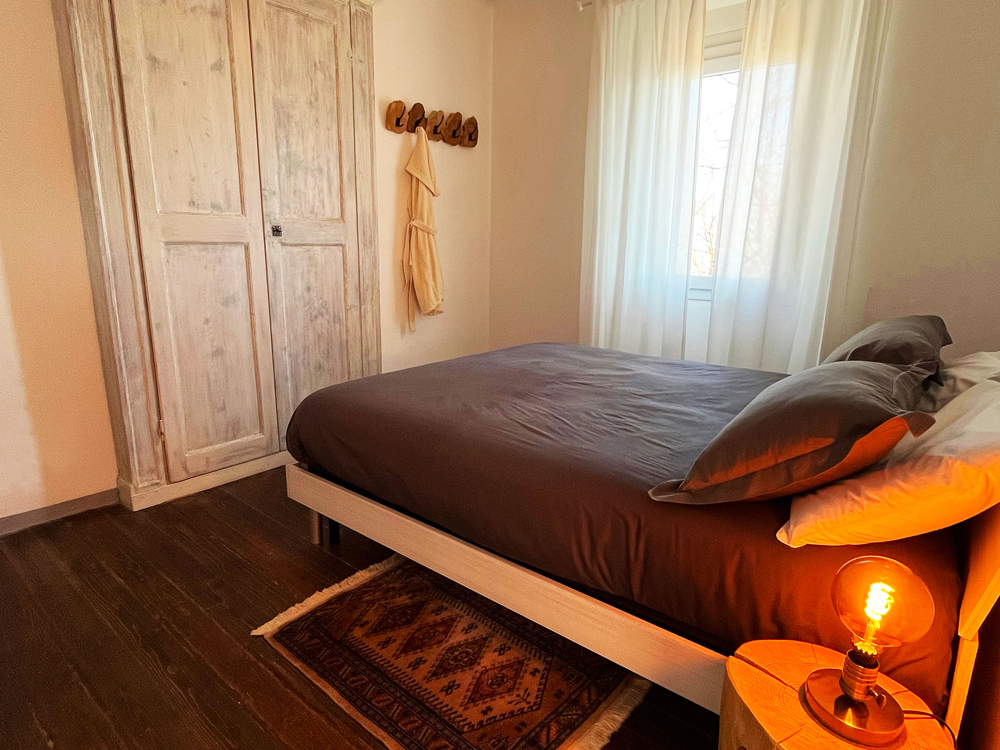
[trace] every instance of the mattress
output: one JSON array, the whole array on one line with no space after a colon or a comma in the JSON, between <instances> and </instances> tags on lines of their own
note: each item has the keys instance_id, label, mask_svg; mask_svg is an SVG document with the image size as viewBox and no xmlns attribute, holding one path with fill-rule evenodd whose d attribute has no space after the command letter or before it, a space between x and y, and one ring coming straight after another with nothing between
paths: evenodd
<instances>
[{"instance_id":1,"label":"mattress","mask_svg":"<svg viewBox=\"0 0 1000 750\"><path fill-rule=\"evenodd\" d=\"M883 669L937 709L944 701L962 586L956 535L948 530L896 542L852 547L786 547L774 535L789 516L789 500L697 506L658 503L648 498L647 489L664 480L683 477L707 443L762 390L785 375L634 355L573 345L533 344L370 377L333 386L308 396L297 409L288 428L287 447L297 460L375 499L412 514L477 545L597 595L723 653L760 637L798 639L846 651L851 637L833 610L829 590L841 564L859 555L880 554L902 561L924 578L935 597L936 615L932 629L920 642L886 652Z\"/></svg>"}]
</instances>

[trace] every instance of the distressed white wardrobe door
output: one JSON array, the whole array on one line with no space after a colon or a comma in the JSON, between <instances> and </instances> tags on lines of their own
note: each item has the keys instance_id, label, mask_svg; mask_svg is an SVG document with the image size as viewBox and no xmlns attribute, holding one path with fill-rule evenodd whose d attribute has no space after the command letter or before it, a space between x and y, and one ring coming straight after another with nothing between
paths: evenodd
<instances>
[{"instance_id":1,"label":"distressed white wardrobe door","mask_svg":"<svg viewBox=\"0 0 1000 750\"><path fill-rule=\"evenodd\" d=\"M137 213L169 478L174 481L274 453L279 445L276 420L247 9L245 0L113 0Z\"/></svg>"},{"instance_id":2,"label":"distressed white wardrobe door","mask_svg":"<svg viewBox=\"0 0 1000 750\"><path fill-rule=\"evenodd\" d=\"M354 102L351 48L351 5L337 0L250 0L260 157L271 304L271 318L279 430L282 440L291 414L302 399L315 390L362 375L361 315L354 131Z\"/></svg>"}]
</instances>

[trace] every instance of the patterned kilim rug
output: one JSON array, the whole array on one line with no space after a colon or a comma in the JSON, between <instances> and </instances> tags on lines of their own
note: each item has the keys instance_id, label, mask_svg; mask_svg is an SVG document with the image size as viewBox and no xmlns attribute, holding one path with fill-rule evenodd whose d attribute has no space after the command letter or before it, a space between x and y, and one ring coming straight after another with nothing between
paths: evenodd
<instances>
[{"instance_id":1,"label":"patterned kilim rug","mask_svg":"<svg viewBox=\"0 0 1000 750\"><path fill-rule=\"evenodd\" d=\"M646 694L650 684L595 654L406 559L395 556L307 599L257 631L369 731L393 750L592 750L600 749Z\"/></svg>"}]
</instances>

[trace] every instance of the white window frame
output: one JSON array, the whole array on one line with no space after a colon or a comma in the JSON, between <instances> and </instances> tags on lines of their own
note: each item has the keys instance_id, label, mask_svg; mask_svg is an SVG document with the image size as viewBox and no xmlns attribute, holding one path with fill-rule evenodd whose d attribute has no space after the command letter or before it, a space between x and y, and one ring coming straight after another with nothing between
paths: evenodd
<instances>
[{"instance_id":1,"label":"white window frame","mask_svg":"<svg viewBox=\"0 0 1000 750\"><path fill-rule=\"evenodd\" d=\"M737 29L706 36L703 67L703 77L713 75L732 72L740 69L741 61L741 50L743 29Z\"/></svg>"}]
</instances>

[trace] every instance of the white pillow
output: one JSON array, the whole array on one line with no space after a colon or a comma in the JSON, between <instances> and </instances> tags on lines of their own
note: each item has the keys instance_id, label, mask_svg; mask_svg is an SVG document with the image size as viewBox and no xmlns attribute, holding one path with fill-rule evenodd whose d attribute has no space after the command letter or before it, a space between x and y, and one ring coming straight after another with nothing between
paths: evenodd
<instances>
[{"instance_id":1,"label":"white pillow","mask_svg":"<svg viewBox=\"0 0 1000 750\"><path fill-rule=\"evenodd\" d=\"M917 439L908 434L877 468L793 499L789 521L776 533L779 540L792 547L808 545L854 545L894 540L926 533L962 522L1000 502L1000 381L985 380L956 396L935 415L936 423Z\"/></svg>"},{"instance_id":2,"label":"white pillow","mask_svg":"<svg viewBox=\"0 0 1000 750\"><path fill-rule=\"evenodd\" d=\"M945 363L941 370L942 384L931 382L918 408L922 411L937 412L953 399L976 384L988 379L1000 376L1000 352L979 352Z\"/></svg>"}]
</instances>

